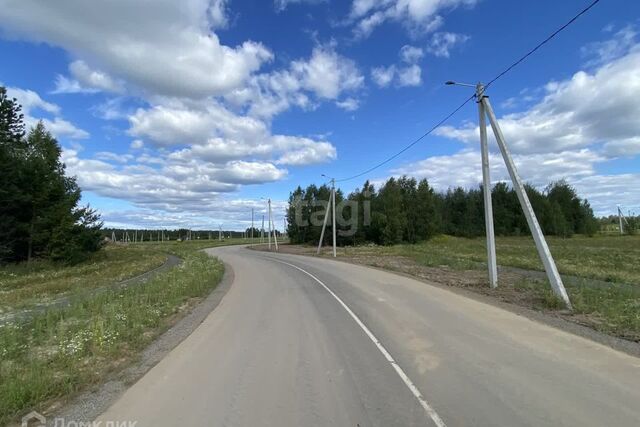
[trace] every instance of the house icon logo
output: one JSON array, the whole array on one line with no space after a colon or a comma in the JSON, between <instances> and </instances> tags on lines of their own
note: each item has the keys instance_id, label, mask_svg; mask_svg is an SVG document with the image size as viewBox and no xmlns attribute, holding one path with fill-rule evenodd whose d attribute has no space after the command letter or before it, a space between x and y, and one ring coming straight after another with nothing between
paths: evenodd
<instances>
[{"instance_id":1,"label":"house icon logo","mask_svg":"<svg viewBox=\"0 0 640 427\"><path fill-rule=\"evenodd\" d=\"M33 411L26 415L22 418L21 427L46 427L46 418L42 415L35 411Z\"/></svg>"}]
</instances>

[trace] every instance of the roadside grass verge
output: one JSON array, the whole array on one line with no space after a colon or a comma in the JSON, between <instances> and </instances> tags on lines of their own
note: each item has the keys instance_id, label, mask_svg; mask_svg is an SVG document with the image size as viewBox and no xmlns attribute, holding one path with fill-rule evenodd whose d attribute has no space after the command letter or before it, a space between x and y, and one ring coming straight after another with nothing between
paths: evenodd
<instances>
[{"instance_id":1,"label":"roadside grass verge","mask_svg":"<svg viewBox=\"0 0 640 427\"><path fill-rule=\"evenodd\" d=\"M75 266L66 266L46 261L37 260L31 263L11 264L0 267L0 314L11 309L18 309L34 303L42 303L54 298L80 291L97 288L134 277L159 266L165 262L167 256L159 247L136 245L108 245L102 250L92 255L90 259Z\"/></svg>"},{"instance_id":2,"label":"roadside grass verge","mask_svg":"<svg viewBox=\"0 0 640 427\"><path fill-rule=\"evenodd\" d=\"M447 236L439 236L429 241L412 245L406 244L390 246L365 245L339 248L338 256L352 262L402 272L433 282L455 287L460 287L520 306L546 311L607 334L633 341L640 342L640 236L599 235L594 237L575 236L568 239L547 237L548 243L566 287L574 309L571 313L566 311L561 301L556 297L544 275L544 270L531 237L496 237L498 265L517 268L506 269L499 274L499 286L495 290L489 287L486 272L486 244L483 238L470 239ZM284 250L307 254L315 254L315 248L296 246L289 248L283 246ZM324 247L323 256L329 256L328 248Z\"/></svg>"},{"instance_id":3,"label":"roadside grass verge","mask_svg":"<svg viewBox=\"0 0 640 427\"><path fill-rule=\"evenodd\" d=\"M593 237L575 236L568 239L546 237L550 248L561 274L594 279L616 283L626 283L640 286L640 236L599 236ZM458 270L486 268L486 247L485 240L480 238L470 239L447 236L439 236L429 241L413 245L345 247L346 254L360 256L369 254L378 256L391 255L407 257L422 265L431 266L447 266ZM539 258L532 239L528 237L496 237L497 260L499 265L540 271L544 270Z\"/></svg>"},{"instance_id":4,"label":"roadside grass verge","mask_svg":"<svg viewBox=\"0 0 640 427\"><path fill-rule=\"evenodd\" d=\"M215 288L223 276L225 266L219 261L198 250L221 244L206 241L139 245L145 250L154 253L158 251L174 253L184 259L182 264L145 282L123 289L101 292L92 297L73 300L70 306L41 313L24 322L0 325L0 425L4 425L33 410L46 414L55 403L66 399L90 385L102 382L111 374L118 372L136 359L142 350ZM133 245L118 248L130 255L129 249L139 250ZM228 241L223 244L242 243L237 241Z\"/></svg>"}]
</instances>

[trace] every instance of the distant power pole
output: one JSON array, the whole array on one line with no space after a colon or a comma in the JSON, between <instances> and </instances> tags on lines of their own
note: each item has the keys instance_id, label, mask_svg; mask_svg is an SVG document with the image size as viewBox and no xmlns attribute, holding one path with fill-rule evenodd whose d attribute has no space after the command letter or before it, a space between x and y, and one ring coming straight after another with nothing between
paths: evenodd
<instances>
[{"instance_id":1,"label":"distant power pole","mask_svg":"<svg viewBox=\"0 0 640 427\"><path fill-rule=\"evenodd\" d=\"M251 213L251 239L253 242L254 236L254 208L252 208Z\"/></svg>"},{"instance_id":2,"label":"distant power pole","mask_svg":"<svg viewBox=\"0 0 640 427\"><path fill-rule=\"evenodd\" d=\"M272 212L271 203L271 199L268 199L268 208L269 222L270 234L272 230L273 231L273 235L275 246L275 250L278 251L278 245L276 231L275 227L275 223L273 219ZM271 248L270 242L270 238L269 241L269 248Z\"/></svg>"},{"instance_id":3,"label":"distant power pole","mask_svg":"<svg viewBox=\"0 0 640 427\"><path fill-rule=\"evenodd\" d=\"M264 243L264 230L265 232L264 223L265 217L263 213L262 218L262 224L260 237L261 241L260 239L261 244Z\"/></svg>"},{"instance_id":4,"label":"distant power pole","mask_svg":"<svg viewBox=\"0 0 640 427\"><path fill-rule=\"evenodd\" d=\"M321 233L320 240L318 245L317 254L320 254L321 248L323 243L324 235L328 220L329 212L330 210L332 213L332 227L333 255L334 259L337 255L336 250L336 227L335 204L335 179L332 178L331 181L332 187L330 196L325 214L325 216Z\"/></svg>"}]
</instances>

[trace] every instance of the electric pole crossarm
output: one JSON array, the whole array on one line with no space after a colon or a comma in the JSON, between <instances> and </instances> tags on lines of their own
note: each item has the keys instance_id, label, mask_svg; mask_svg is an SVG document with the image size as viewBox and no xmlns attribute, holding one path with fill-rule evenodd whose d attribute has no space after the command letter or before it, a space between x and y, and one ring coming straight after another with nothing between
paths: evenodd
<instances>
[{"instance_id":1,"label":"electric pole crossarm","mask_svg":"<svg viewBox=\"0 0 640 427\"><path fill-rule=\"evenodd\" d=\"M544 266L549 280L554 291L565 303L568 309L572 309L571 304L567 293L541 229L530 202L521 179L518 173L510 153L506 145L504 137L500 128L493 110L487 97L483 97L481 101L488 116L499 147L511 178L516 192L535 242L539 255Z\"/></svg>"}]
</instances>

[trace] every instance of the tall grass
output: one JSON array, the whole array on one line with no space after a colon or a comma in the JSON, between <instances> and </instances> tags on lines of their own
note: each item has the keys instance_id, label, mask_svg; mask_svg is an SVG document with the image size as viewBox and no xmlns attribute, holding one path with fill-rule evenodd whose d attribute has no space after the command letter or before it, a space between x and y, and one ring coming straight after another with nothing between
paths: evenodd
<instances>
[{"instance_id":1,"label":"tall grass","mask_svg":"<svg viewBox=\"0 0 640 427\"><path fill-rule=\"evenodd\" d=\"M46 411L48 405L53 399L66 398L90 384L102 381L111 371L120 369L135 358L143 348L168 327L175 318L212 290L220 281L224 269L222 263L196 250L212 244L203 243L188 245L164 245L161 249L178 254L184 259L181 265L144 283L124 289L106 291L88 299L79 299L66 308L53 310L37 315L25 323L0 325L0 425L4 425L31 410ZM145 249L154 252L159 247L150 245ZM66 277L73 277L73 273L67 272Z\"/></svg>"}]
</instances>

